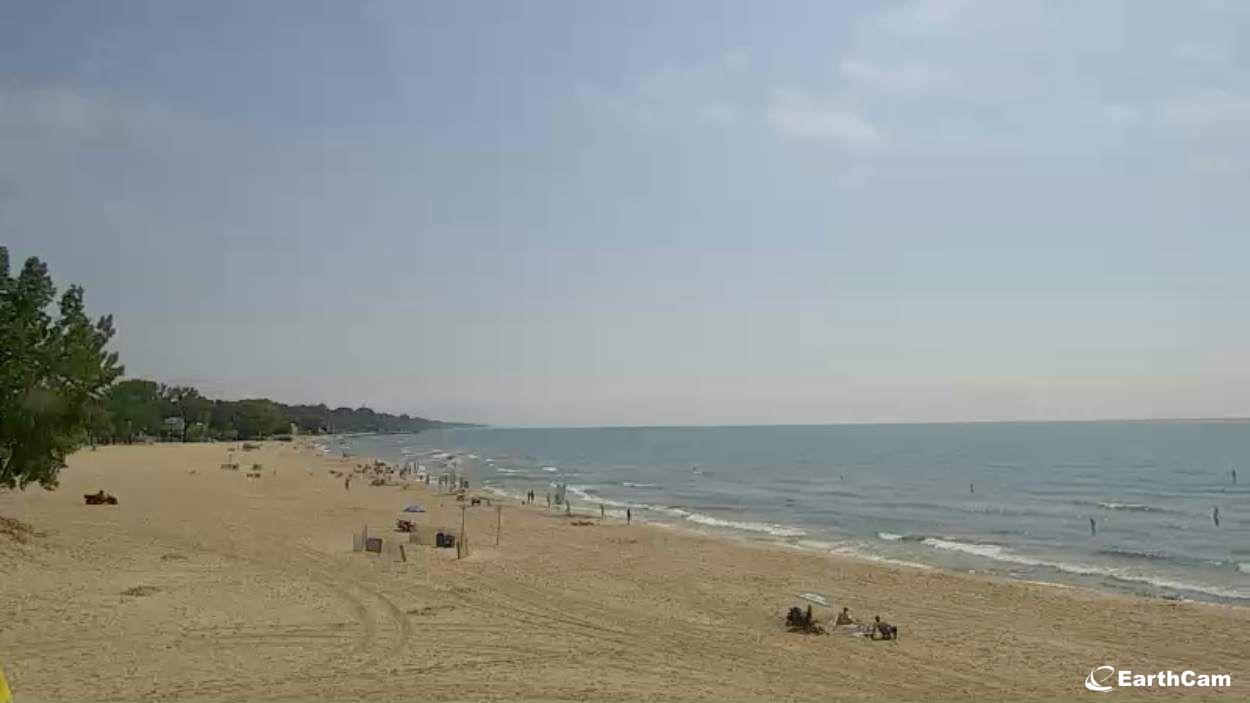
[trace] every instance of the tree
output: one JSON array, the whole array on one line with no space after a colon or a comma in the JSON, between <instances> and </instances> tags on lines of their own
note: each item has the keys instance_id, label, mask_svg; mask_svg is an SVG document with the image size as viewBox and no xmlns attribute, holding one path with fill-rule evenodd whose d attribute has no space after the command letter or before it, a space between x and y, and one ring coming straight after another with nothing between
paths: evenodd
<instances>
[{"instance_id":1,"label":"tree","mask_svg":"<svg viewBox=\"0 0 1250 703\"><path fill-rule=\"evenodd\" d=\"M45 265L35 257L27 260L19 276L11 278L8 249L0 246L0 488L21 489L34 482L49 489L57 485L57 473L65 464L65 457L84 442L105 389L123 373L116 354L105 349L114 332L111 315L92 323L85 313L83 288L72 285L60 298L55 320L49 313L57 293Z\"/></svg>"},{"instance_id":2,"label":"tree","mask_svg":"<svg viewBox=\"0 0 1250 703\"><path fill-rule=\"evenodd\" d=\"M104 405L111 418L114 438L129 443L139 434L158 436L161 431L162 420L169 414L169 405L163 394L161 385L152 381L140 379L130 379L118 383L108 390L105 396Z\"/></svg>"},{"instance_id":3,"label":"tree","mask_svg":"<svg viewBox=\"0 0 1250 703\"><path fill-rule=\"evenodd\" d=\"M289 431L289 420L279 404L267 399L246 399L237 401L217 401L212 412L213 429L221 431L224 436L234 431L238 439L254 439Z\"/></svg>"},{"instance_id":4,"label":"tree","mask_svg":"<svg viewBox=\"0 0 1250 703\"><path fill-rule=\"evenodd\" d=\"M170 386L163 388L162 395L168 404L173 415L182 419L181 441L186 442L190 431L197 423L207 423L213 410L213 402L202 395L197 389L187 386Z\"/></svg>"}]
</instances>

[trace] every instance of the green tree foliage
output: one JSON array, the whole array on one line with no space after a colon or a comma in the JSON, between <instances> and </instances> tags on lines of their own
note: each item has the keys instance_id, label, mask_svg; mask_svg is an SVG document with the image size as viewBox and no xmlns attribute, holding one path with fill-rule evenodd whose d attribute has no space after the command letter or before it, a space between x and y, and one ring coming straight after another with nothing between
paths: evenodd
<instances>
[{"instance_id":1,"label":"green tree foliage","mask_svg":"<svg viewBox=\"0 0 1250 703\"><path fill-rule=\"evenodd\" d=\"M216 415L226 421L224 426L235 429L239 439L251 439L289 432L290 422L280 405L268 399L247 399L238 401L219 401L216 408Z\"/></svg>"},{"instance_id":2,"label":"green tree foliage","mask_svg":"<svg viewBox=\"0 0 1250 703\"><path fill-rule=\"evenodd\" d=\"M35 257L27 260L19 276L11 277L8 250L0 246L0 488L23 488L31 483L53 488L66 456L87 439L89 430L101 426L101 394L123 372L116 354L105 349L114 332L111 317L106 316L93 323L86 315L82 287L72 286L60 297L55 318L50 312L57 293L46 266Z\"/></svg>"},{"instance_id":3,"label":"green tree foliage","mask_svg":"<svg viewBox=\"0 0 1250 703\"><path fill-rule=\"evenodd\" d=\"M168 404L171 416L181 418L183 422L181 437L181 441L187 441L189 434L197 424L206 424L210 421L214 403L200 394L197 389L187 386L172 386L162 388L162 396Z\"/></svg>"},{"instance_id":4,"label":"green tree foliage","mask_svg":"<svg viewBox=\"0 0 1250 703\"><path fill-rule=\"evenodd\" d=\"M139 435L159 436L163 419L167 416L170 410L168 402L164 396L161 385L152 381L140 379L130 379L118 383L107 392L104 402L104 406L110 417L112 425L112 438L116 441L131 442Z\"/></svg>"},{"instance_id":5,"label":"green tree foliage","mask_svg":"<svg viewBox=\"0 0 1250 703\"><path fill-rule=\"evenodd\" d=\"M315 434L330 432L415 432L430 428L456 426L424 418L380 413L368 408L329 408L325 405L287 405L263 398L232 401L207 399L195 388L183 386L165 386L151 380L129 379L115 384L107 393L91 429L95 435L109 441L130 442L141 436L196 441L212 439L227 440L248 440L289 433L293 424L300 433ZM165 421L169 418L182 418L181 434L171 437Z\"/></svg>"}]
</instances>

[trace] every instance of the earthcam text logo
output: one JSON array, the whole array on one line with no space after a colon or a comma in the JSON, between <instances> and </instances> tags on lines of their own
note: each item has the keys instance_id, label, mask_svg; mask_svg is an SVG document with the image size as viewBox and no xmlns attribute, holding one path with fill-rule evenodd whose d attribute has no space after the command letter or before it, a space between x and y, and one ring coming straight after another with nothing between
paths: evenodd
<instances>
[{"instance_id":1,"label":"earthcam text logo","mask_svg":"<svg viewBox=\"0 0 1250 703\"><path fill-rule=\"evenodd\" d=\"M1137 673L1127 670L1117 670L1108 664L1093 668L1085 680L1085 687L1091 691L1103 693L1113 691L1116 687L1125 688L1158 687L1197 687L1206 688L1231 686L1231 674L1201 674L1188 670L1178 673L1169 670L1145 674Z\"/></svg>"}]
</instances>

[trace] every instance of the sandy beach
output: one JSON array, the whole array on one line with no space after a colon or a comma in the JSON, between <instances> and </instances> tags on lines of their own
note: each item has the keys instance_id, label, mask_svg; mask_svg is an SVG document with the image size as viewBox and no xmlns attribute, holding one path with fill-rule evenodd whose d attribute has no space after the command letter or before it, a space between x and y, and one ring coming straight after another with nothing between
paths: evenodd
<instances>
[{"instance_id":1,"label":"sandy beach","mask_svg":"<svg viewBox=\"0 0 1250 703\"><path fill-rule=\"evenodd\" d=\"M298 443L270 443L235 458L264 466L259 479L219 468L228 447L218 444L106 447L73 455L56 491L0 492L0 515L30 524L38 534L0 535L0 661L18 700L191 699L738 699L1072 699L1097 697L1082 686L1092 667L1105 664L1143 672L1166 670L1232 674L1233 688L1215 692L1176 688L1142 691L1140 697L1228 700L1250 698L1250 609L1148 599L972 575L877 564L637 524L569 518L511 502L466 510L470 555L407 544L407 536L390 531L401 507L416 501L428 509L415 519L421 527L459 525L462 510L453 497L416 487L345 485L330 473L361 461L327 458ZM902 629L901 642L876 642L839 633L808 637L784 631L781 616L801 591L821 592L862 619L878 614ZM352 552L352 534L364 525L387 541L405 542L407 559ZM102 488L120 498L118 506L84 506L82 495ZM815 614L831 620L834 610L818 607Z\"/></svg>"}]
</instances>

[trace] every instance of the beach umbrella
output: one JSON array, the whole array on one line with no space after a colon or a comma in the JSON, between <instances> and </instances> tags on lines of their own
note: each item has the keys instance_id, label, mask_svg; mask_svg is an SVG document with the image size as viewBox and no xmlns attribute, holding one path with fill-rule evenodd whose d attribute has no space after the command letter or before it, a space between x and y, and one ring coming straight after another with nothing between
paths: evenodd
<instances>
[{"instance_id":1,"label":"beach umbrella","mask_svg":"<svg viewBox=\"0 0 1250 703\"><path fill-rule=\"evenodd\" d=\"M827 607L830 606L831 601L828 597L818 593L810 592L803 592L796 595L799 598L818 605Z\"/></svg>"}]
</instances>

